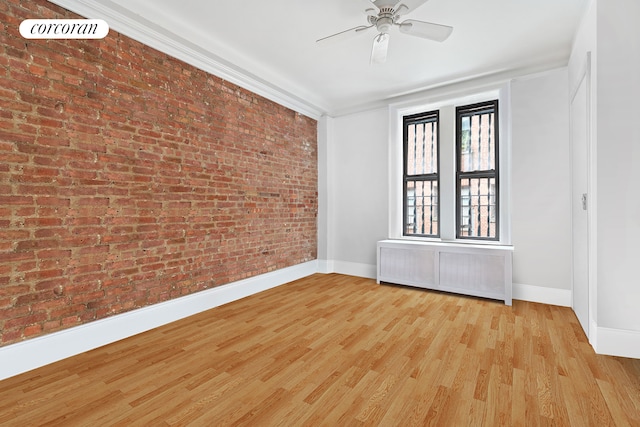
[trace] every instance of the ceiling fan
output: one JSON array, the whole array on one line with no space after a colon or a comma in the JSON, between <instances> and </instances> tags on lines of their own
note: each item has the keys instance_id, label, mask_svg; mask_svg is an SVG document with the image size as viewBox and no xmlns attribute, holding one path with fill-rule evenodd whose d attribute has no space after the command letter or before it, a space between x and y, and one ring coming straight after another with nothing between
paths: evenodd
<instances>
[{"instance_id":1,"label":"ceiling fan","mask_svg":"<svg viewBox=\"0 0 640 427\"><path fill-rule=\"evenodd\" d=\"M369 25L362 25L316 40L322 42L336 37L363 32L374 27L378 33L374 38L371 56L371 63L382 63L386 61L389 39L389 32L392 27L397 26L400 32L411 35L435 41L442 42L448 38L454 29L449 26L409 19L399 22L400 18L429 0L370 0L374 7L367 8L365 11Z\"/></svg>"}]
</instances>

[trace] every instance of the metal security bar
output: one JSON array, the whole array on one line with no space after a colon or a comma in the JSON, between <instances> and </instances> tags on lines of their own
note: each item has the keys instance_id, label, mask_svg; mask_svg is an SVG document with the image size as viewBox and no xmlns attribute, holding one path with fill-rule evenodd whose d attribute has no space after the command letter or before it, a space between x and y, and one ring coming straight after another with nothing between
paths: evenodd
<instances>
[{"instance_id":1,"label":"metal security bar","mask_svg":"<svg viewBox=\"0 0 640 427\"><path fill-rule=\"evenodd\" d=\"M435 236L439 235L438 222L438 180L408 180L406 184L406 212L405 235L426 235Z\"/></svg>"},{"instance_id":2,"label":"metal security bar","mask_svg":"<svg viewBox=\"0 0 640 427\"><path fill-rule=\"evenodd\" d=\"M495 178L466 178L461 180L461 199L460 222L460 237L468 237L491 238L496 236L496 231Z\"/></svg>"},{"instance_id":3,"label":"metal security bar","mask_svg":"<svg viewBox=\"0 0 640 427\"><path fill-rule=\"evenodd\" d=\"M457 237L479 239L498 240L499 220L498 185L499 181L498 166L498 100L456 108L456 116L457 142L456 146L457 162Z\"/></svg>"},{"instance_id":4,"label":"metal security bar","mask_svg":"<svg viewBox=\"0 0 640 427\"><path fill-rule=\"evenodd\" d=\"M439 214L439 197L438 193L439 179L439 154L439 115L438 110L404 117L403 121L404 167L403 179L404 187L404 235L427 236L439 236L438 218Z\"/></svg>"}]
</instances>

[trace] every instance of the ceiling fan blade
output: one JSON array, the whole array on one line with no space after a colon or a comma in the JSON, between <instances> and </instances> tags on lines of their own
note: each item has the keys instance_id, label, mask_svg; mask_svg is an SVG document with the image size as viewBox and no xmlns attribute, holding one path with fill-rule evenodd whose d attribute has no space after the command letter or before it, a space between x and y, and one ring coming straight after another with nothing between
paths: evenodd
<instances>
[{"instance_id":1,"label":"ceiling fan blade","mask_svg":"<svg viewBox=\"0 0 640 427\"><path fill-rule=\"evenodd\" d=\"M400 31L407 34L435 41L442 42L450 36L453 30L453 27L437 24L415 20L406 20L399 25Z\"/></svg>"},{"instance_id":2,"label":"ceiling fan blade","mask_svg":"<svg viewBox=\"0 0 640 427\"><path fill-rule=\"evenodd\" d=\"M338 41L346 38L352 35L356 34L373 27L374 26L360 26L351 28L316 40L316 42L324 42L328 40Z\"/></svg>"},{"instance_id":3,"label":"ceiling fan blade","mask_svg":"<svg viewBox=\"0 0 640 427\"><path fill-rule=\"evenodd\" d=\"M380 33L374 38L371 56L370 63L385 63L387 55L389 38L389 34L385 33Z\"/></svg>"},{"instance_id":4,"label":"ceiling fan blade","mask_svg":"<svg viewBox=\"0 0 640 427\"><path fill-rule=\"evenodd\" d=\"M404 15L408 13L422 5L429 0L400 0L395 8L396 12L400 15Z\"/></svg>"},{"instance_id":5,"label":"ceiling fan blade","mask_svg":"<svg viewBox=\"0 0 640 427\"><path fill-rule=\"evenodd\" d=\"M371 2L372 3L379 9L384 6L388 6L392 7L396 4L398 0L370 0Z\"/></svg>"}]
</instances>

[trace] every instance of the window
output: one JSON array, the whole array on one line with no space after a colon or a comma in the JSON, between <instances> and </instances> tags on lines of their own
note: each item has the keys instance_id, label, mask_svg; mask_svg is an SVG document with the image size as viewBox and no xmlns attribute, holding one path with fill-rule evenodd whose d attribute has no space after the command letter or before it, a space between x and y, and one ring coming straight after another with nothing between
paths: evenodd
<instances>
[{"instance_id":1,"label":"window","mask_svg":"<svg viewBox=\"0 0 640 427\"><path fill-rule=\"evenodd\" d=\"M432 111L409 116L403 117L403 231L404 236L421 236L438 237L440 232L438 220L439 216L439 199L438 195L439 179L438 167L439 161L439 111Z\"/></svg>"},{"instance_id":2,"label":"window","mask_svg":"<svg viewBox=\"0 0 640 427\"><path fill-rule=\"evenodd\" d=\"M440 239L444 241L484 241L491 243L510 244L509 204L501 206L501 199L509 190L509 174L500 174L500 168L508 172L509 150L508 139L503 145L499 144L499 121L508 124L508 111L498 112L500 92L494 91L456 99L446 100L434 104L409 106L395 110L396 114L392 115L392 131L397 137L392 140L390 168L394 185L390 186L390 208L389 217L391 238L426 239Z\"/></svg>"},{"instance_id":3,"label":"window","mask_svg":"<svg viewBox=\"0 0 640 427\"><path fill-rule=\"evenodd\" d=\"M475 239L498 240L498 203L497 199L498 179L498 100L478 104L456 107L456 215L457 219L456 228L456 237L461 239L470 238Z\"/></svg>"}]
</instances>

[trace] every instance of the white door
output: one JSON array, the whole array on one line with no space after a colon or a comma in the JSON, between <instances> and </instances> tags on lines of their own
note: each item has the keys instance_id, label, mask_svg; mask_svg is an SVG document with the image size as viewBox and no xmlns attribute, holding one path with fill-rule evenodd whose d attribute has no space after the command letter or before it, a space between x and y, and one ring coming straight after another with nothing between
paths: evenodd
<instances>
[{"instance_id":1,"label":"white door","mask_svg":"<svg viewBox=\"0 0 640 427\"><path fill-rule=\"evenodd\" d=\"M571 101L571 131L572 153L572 251L573 309L588 338L589 335L589 257L588 196L588 182L589 160L588 156L589 144L589 81L588 67L585 74Z\"/></svg>"}]
</instances>

